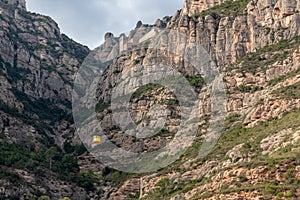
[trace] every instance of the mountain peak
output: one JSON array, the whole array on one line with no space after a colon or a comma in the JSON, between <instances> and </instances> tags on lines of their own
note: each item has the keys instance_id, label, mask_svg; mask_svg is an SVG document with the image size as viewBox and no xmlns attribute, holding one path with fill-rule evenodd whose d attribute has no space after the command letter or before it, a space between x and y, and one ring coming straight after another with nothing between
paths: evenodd
<instances>
[{"instance_id":1,"label":"mountain peak","mask_svg":"<svg viewBox=\"0 0 300 200\"><path fill-rule=\"evenodd\" d=\"M0 3L4 3L8 4L13 5L21 9L27 10L26 9L26 0L0 0Z\"/></svg>"}]
</instances>

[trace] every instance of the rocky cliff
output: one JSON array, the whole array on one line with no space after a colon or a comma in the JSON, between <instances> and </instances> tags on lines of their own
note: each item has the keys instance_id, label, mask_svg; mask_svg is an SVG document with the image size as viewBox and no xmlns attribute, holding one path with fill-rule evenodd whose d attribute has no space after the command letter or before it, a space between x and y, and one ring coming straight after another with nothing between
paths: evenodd
<instances>
[{"instance_id":1,"label":"rocky cliff","mask_svg":"<svg viewBox=\"0 0 300 200\"><path fill-rule=\"evenodd\" d=\"M255 0L251 1L185 1L184 9L175 13L172 17L157 21L152 27L166 27L171 30L178 30L188 36L190 41L201 44L224 75L227 90L227 94L225 130L217 145L206 159L197 159L197 154L207 128L204 121L194 144L182 158L167 168L156 173L129 180L117 191L111 195L111 199L122 199L128 197L146 199L253 199L299 198L299 163L296 158L299 154L299 97L295 91L299 84L299 3L295 1L274 1ZM106 106L101 108L99 118L107 130L116 125L112 119L111 108L108 101L112 93L112 88L122 77L123 73L135 69L135 64L141 64L146 65L156 60L172 66L176 69L193 78L197 77L187 65L171 54L165 53L157 60L156 53L151 46L140 49L129 55L121 53L131 48L134 38L143 38L152 34L146 30L149 25L143 25L139 23L136 29L127 36L114 37L109 34L105 43L101 48L111 58L121 54L108 68L103 77L99 94L100 103L107 102ZM170 99L168 95L159 89L154 89L150 87L138 99L132 99L131 115L137 117L136 121L151 125L151 119L148 119L146 110L158 103L166 109L169 106L157 100ZM167 124L166 139L162 136L148 140L136 140L130 137L122 137L123 132L118 129L114 130L109 138L121 147L134 151L146 151L150 148L161 148L168 142L169 130L176 130L176 124ZM209 116L211 112L206 86L196 86L200 90L199 99L207 99L201 106L201 116ZM106 49L106 44L113 44L114 49ZM294 177L291 183L288 179L291 171ZM132 86L137 88L139 83L135 82ZM184 47L187 52L190 45ZM169 111L176 110L173 106Z\"/></svg>"},{"instance_id":2,"label":"rocky cliff","mask_svg":"<svg viewBox=\"0 0 300 200\"><path fill-rule=\"evenodd\" d=\"M184 2L183 13L189 16L192 16L210 8L211 8L226 2L233 2L230 0L185 0Z\"/></svg>"},{"instance_id":3,"label":"rocky cliff","mask_svg":"<svg viewBox=\"0 0 300 200\"><path fill-rule=\"evenodd\" d=\"M235 62L237 58L246 54L257 50L267 45L284 39L288 39L293 37L299 35L299 15L297 11L299 8L299 3L296 1L269 1L259 0L255 1L228 1L210 9L208 1L196 1L199 5L190 4L193 8L187 8L187 12L183 11L181 19L178 24L173 25L184 31L188 31L195 40L201 42L206 48L210 50L212 58L215 59L220 66ZM197 10L196 8L200 9L196 13L190 14L193 10Z\"/></svg>"},{"instance_id":4,"label":"rocky cliff","mask_svg":"<svg viewBox=\"0 0 300 200\"><path fill-rule=\"evenodd\" d=\"M74 76L86 56L90 53L89 49L61 34L56 23L48 17L26 12L24 1L1 1L0 6L1 39L0 106L1 153L0 166L0 198L16 197L37 199L48 196L52 199L67 197L74 199L217 199L300 199L300 165L299 161L300 145L300 98L299 94L300 38L300 3L295 0L242 0L238 1L204 0L185 0L183 10L177 11L173 16L157 20L154 25L146 25L139 22L134 30L128 35L123 34L117 37L110 33L106 34L104 43L95 52L98 59L107 62L107 67L100 78L96 98L97 119L102 125L108 139L119 147L132 152L150 152L165 146L175 137L174 133L178 132L181 109L175 96L168 88L153 84L142 85L137 79L127 81L131 88L141 87L132 94L129 108L130 114L139 129L166 118L165 127L154 137L137 139L134 135L126 135L116 125L112 111L114 105L110 100L118 81L126 74L137 75L142 66L159 62L181 72L194 89L199 100L199 127L192 146L173 164L154 173L140 174L128 174L105 167L87 153L74 134L75 128L71 113L71 93ZM211 104L214 100L202 72L197 73L191 65L179 56L171 52L155 50L149 41L156 33L153 28L166 29L168 38L172 38L172 31L178 31L186 36L187 42L180 47L187 53L194 44L201 44L224 78L226 89L226 100L225 105L227 113L224 123L224 129L213 150L204 158L198 158L199 150L209 128L209 119L214 115ZM168 48L175 50L180 46L176 44ZM189 142L184 140L181 146ZM174 145L173 151L179 146Z\"/></svg>"},{"instance_id":5,"label":"rocky cliff","mask_svg":"<svg viewBox=\"0 0 300 200\"><path fill-rule=\"evenodd\" d=\"M89 52L88 48L78 44L73 41L66 36L61 34L57 24L51 18L31 13L14 6L14 2L8 2L13 5L1 3L1 57L1 68L2 90L0 99L3 106L7 106L23 114L25 118L28 117L37 122L41 121L52 128L57 129L57 126L51 126L60 124L62 119L68 119L71 109L71 100L72 82L74 74L77 70L80 63ZM14 123L3 122L1 129L8 131L12 140L21 142L22 138L18 138L21 134L14 134L14 132L24 131L23 130L3 124L12 124ZM35 127L29 126L27 134L37 131ZM58 133L58 130L52 130L52 134ZM48 113L51 109L56 112L52 114ZM36 105L38 101L41 105ZM27 139L24 134L23 139ZM58 142L60 138L56 138ZM0 118L4 121L5 118Z\"/></svg>"},{"instance_id":6,"label":"rocky cliff","mask_svg":"<svg viewBox=\"0 0 300 200\"><path fill-rule=\"evenodd\" d=\"M24 0L1 0L0 2L7 5L11 5L19 8L23 10L26 10L26 1Z\"/></svg>"},{"instance_id":7,"label":"rocky cliff","mask_svg":"<svg viewBox=\"0 0 300 200\"><path fill-rule=\"evenodd\" d=\"M72 85L75 73L86 55L90 52L88 48L73 41L65 35L61 34L58 25L51 18L26 11L25 0L11 1L0 1L0 45L0 86L1 90L0 99L0 141L1 145L0 172L0 195L0 199L19 198L24 199L46 195L56 199L65 196L73 196L81 199L86 197L87 193L81 184L71 185L74 180L66 177L62 178L63 159L67 159L69 153L69 161L73 164L68 173L79 173L76 156L75 149L81 143L73 144L74 129L71 108L71 97ZM63 148L67 145L69 149ZM84 153L82 149L80 154Z\"/></svg>"}]
</instances>

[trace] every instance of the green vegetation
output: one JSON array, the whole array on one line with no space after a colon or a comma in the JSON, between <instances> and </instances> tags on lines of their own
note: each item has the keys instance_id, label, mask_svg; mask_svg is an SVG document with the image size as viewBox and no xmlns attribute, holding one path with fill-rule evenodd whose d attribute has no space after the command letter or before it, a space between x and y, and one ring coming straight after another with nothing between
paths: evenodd
<instances>
[{"instance_id":1,"label":"green vegetation","mask_svg":"<svg viewBox=\"0 0 300 200\"><path fill-rule=\"evenodd\" d=\"M251 185L243 186L236 188L225 188L218 191L210 191L206 192L203 194L197 194L193 197L190 199L193 200L207 198L209 198L217 194L223 194L238 193L242 191L247 192L251 192L256 190L261 191L266 199L270 199L273 197L284 197L289 198L294 196L295 195L291 192L294 191L299 187L296 185L280 185L279 186L277 182L264 182L266 183L262 183L255 185ZM285 193L287 194L285 196L284 192Z\"/></svg>"},{"instance_id":2,"label":"green vegetation","mask_svg":"<svg viewBox=\"0 0 300 200\"><path fill-rule=\"evenodd\" d=\"M78 155L76 151L69 153L63 153L57 146L52 146L48 148L44 147L37 147L32 144L28 143L14 144L10 144L6 142L0 142L0 165L31 171L39 176L44 176L48 170L57 173L60 179L72 182L88 190L94 190L93 184L97 182L98 178L90 172L80 171L78 166L76 157ZM15 174L10 173L5 171L0 173L0 177L15 181L23 181Z\"/></svg>"},{"instance_id":3,"label":"green vegetation","mask_svg":"<svg viewBox=\"0 0 300 200\"><path fill-rule=\"evenodd\" d=\"M143 200L158 199L170 199L170 197L172 197L178 194L185 193L200 185L200 182L204 183L203 182L207 179L198 179L190 180L182 182L178 182L174 183L170 180L167 178L163 178L157 182L156 186L157 188L154 192L143 198L142 197Z\"/></svg>"},{"instance_id":4,"label":"green vegetation","mask_svg":"<svg viewBox=\"0 0 300 200\"><path fill-rule=\"evenodd\" d=\"M140 87L132 94L131 98L133 99L143 97L141 96L148 92L156 90L163 87L163 86L160 85L155 83L150 83L145 85L144 85Z\"/></svg>"},{"instance_id":5,"label":"green vegetation","mask_svg":"<svg viewBox=\"0 0 300 200\"><path fill-rule=\"evenodd\" d=\"M151 83L144 85L140 87L133 93L131 98L138 98L142 97L145 93L153 91L157 91L160 89L168 89L162 85L163 84L167 84L171 85L174 84L172 83L177 84L181 82L184 84L183 80L172 77L167 77L169 78L163 79L161 82L163 83L161 84L158 83ZM193 88L197 91L198 91L202 88L205 83L205 81L200 75L194 76L190 76L186 75L185 78ZM174 101L176 101L175 99Z\"/></svg>"},{"instance_id":6,"label":"green vegetation","mask_svg":"<svg viewBox=\"0 0 300 200\"><path fill-rule=\"evenodd\" d=\"M183 81L182 79L178 79L173 77L169 77L167 78L162 80L161 83L152 83L146 84L140 87L132 94L131 99L135 99L140 98L147 93L151 92L155 92L155 94L157 94L163 89L168 89L162 85L168 84L166 85L171 85L174 83L178 84L178 83ZM199 91L205 83L204 79L199 75L200 76L187 76L186 74L185 78L189 83L195 90L195 91ZM170 104L174 104L178 102L177 101L176 99L170 99L168 100Z\"/></svg>"},{"instance_id":7,"label":"green vegetation","mask_svg":"<svg viewBox=\"0 0 300 200\"><path fill-rule=\"evenodd\" d=\"M87 150L84 145L85 144L79 143L81 144L76 144L75 146L70 143L71 142L65 141L63 145L63 148L64 150L67 154L74 153L77 155L81 155L86 152L87 152Z\"/></svg>"},{"instance_id":8,"label":"green vegetation","mask_svg":"<svg viewBox=\"0 0 300 200\"><path fill-rule=\"evenodd\" d=\"M205 84L205 80L200 75L198 76L185 76L186 79L190 84L196 91L200 91L204 84Z\"/></svg>"},{"instance_id":9,"label":"green vegetation","mask_svg":"<svg viewBox=\"0 0 300 200\"><path fill-rule=\"evenodd\" d=\"M11 182L16 183L20 183L21 185L22 181L22 180L18 174L14 172L10 172L8 168L7 170L7 167L0 166L0 179L5 179Z\"/></svg>"},{"instance_id":10,"label":"green vegetation","mask_svg":"<svg viewBox=\"0 0 300 200\"><path fill-rule=\"evenodd\" d=\"M235 90L243 93L253 93L262 89L261 87L255 86L249 86L241 85L237 87L236 86Z\"/></svg>"},{"instance_id":11,"label":"green vegetation","mask_svg":"<svg viewBox=\"0 0 300 200\"><path fill-rule=\"evenodd\" d=\"M11 115L19 118L25 123L33 126L41 133L45 135L45 131L53 132L52 130L46 123L40 122L36 120L31 120L31 115L34 114L38 115L41 120L49 120L53 124L62 120L67 120L72 121L72 116L62 109L55 105L60 102L53 102L49 100L40 98L41 99L35 99L20 91L13 87L12 91L15 95L19 101L23 103L25 112L22 112L14 108L11 108L4 103L0 101L0 106L2 110ZM0 57L0 64L1 68L7 70L0 70L0 73L8 78L8 81L14 85L18 81L23 80L21 81L26 81L27 74L32 72L27 68L17 67L17 57L14 58L13 66L9 63L4 61L2 57ZM71 102L61 102L65 105L69 106Z\"/></svg>"},{"instance_id":12,"label":"green vegetation","mask_svg":"<svg viewBox=\"0 0 300 200\"><path fill-rule=\"evenodd\" d=\"M282 130L289 128L296 128L300 126L300 120L299 116L300 114L300 110L298 109L292 112L284 114L281 119L272 119L266 122L263 122L256 126L252 128L246 128L241 122L237 123L232 126L228 127L227 129L221 137L218 142L214 149L208 157L207 159L212 158L224 158L226 152L227 152L235 146L239 144L247 143L251 146L253 151L254 157L260 154L260 150L259 145L262 139L263 139L270 135L277 133ZM289 155L285 158L289 159L289 156L294 157L294 155ZM283 159L284 157L279 156Z\"/></svg>"},{"instance_id":13,"label":"green vegetation","mask_svg":"<svg viewBox=\"0 0 300 200\"><path fill-rule=\"evenodd\" d=\"M46 145L50 145L54 144L54 139L46 134L46 131L52 133L53 131L49 126L44 123L31 119L30 118L29 116L25 114L20 112L18 109L9 107L8 105L1 101L0 102L0 110L4 111L6 113L18 118L23 121L23 123L33 126L37 131L45 137L44 141L41 141L42 143Z\"/></svg>"},{"instance_id":14,"label":"green vegetation","mask_svg":"<svg viewBox=\"0 0 300 200\"><path fill-rule=\"evenodd\" d=\"M87 48L88 47L84 48L79 44L74 41L64 34L61 35L62 39L61 42L60 40L62 47L66 48L63 50L69 53L75 58L80 59L78 60L82 61L86 58L89 53L89 49Z\"/></svg>"},{"instance_id":15,"label":"green vegetation","mask_svg":"<svg viewBox=\"0 0 300 200\"><path fill-rule=\"evenodd\" d=\"M2 2L0 2L0 7L1 7L7 10L14 11L16 8L17 10L17 7L13 5Z\"/></svg>"},{"instance_id":16,"label":"green vegetation","mask_svg":"<svg viewBox=\"0 0 300 200\"><path fill-rule=\"evenodd\" d=\"M28 68L18 67L16 66L16 62L17 58L15 55L14 60L13 66L11 63L7 62L5 62L3 58L0 55L0 65L3 70L3 71L0 71L0 75L5 75L10 83L17 82L15 81L22 80L26 80L27 73L28 74L32 73L31 72ZM6 74L3 72L4 71L6 71Z\"/></svg>"},{"instance_id":17,"label":"green vegetation","mask_svg":"<svg viewBox=\"0 0 300 200\"><path fill-rule=\"evenodd\" d=\"M281 40L280 42L264 47L260 49L255 52L249 53L246 55L238 59L237 63L228 68L228 71L233 70L231 69L237 68L238 65L241 64L241 68L239 70L244 73L249 72L254 74L260 69L266 70L265 69L266 66L271 65L278 61L281 61L287 58L293 51L299 47L300 43L300 36L297 36L292 39L288 40ZM267 57L265 56L267 54L272 56Z\"/></svg>"},{"instance_id":18,"label":"green vegetation","mask_svg":"<svg viewBox=\"0 0 300 200\"><path fill-rule=\"evenodd\" d=\"M109 167L105 167L102 172L102 176L101 179L108 183L112 183L114 186L119 187L126 181L129 179L138 177L138 174L126 173L127 172L118 171Z\"/></svg>"},{"instance_id":19,"label":"green vegetation","mask_svg":"<svg viewBox=\"0 0 300 200\"><path fill-rule=\"evenodd\" d=\"M26 80L26 75L31 73L31 72L28 68L14 67L12 66L8 63L6 63L6 68L8 77L7 77L9 82L11 82L9 83L15 82L19 80Z\"/></svg>"},{"instance_id":20,"label":"green vegetation","mask_svg":"<svg viewBox=\"0 0 300 200\"><path fill-rule=\"evenodd\" d=\"M238 121L241 117L239 114L235 113L235 114L230 115L227 117L226 118L225 123L225 127L229 128L229 126L230 126L234 123Z\"/></svg>"},{"instance_id":21,"label":"green vegetation","mask_svg":"<svg viewBox=\"0 0 300 200\"><path fill-rule=\"evenodd\" d=\"M133 195L134 194L129 194L128 197L130 200L139 200L140 194L140 192L137 192L137 193Z\"/></svg>"},{"instance_id":22,"label":"green vegetation","mask_svg":"<svg viewBox=\"0 0 300 200\"><path fill-rule=\"evenodd\" d=\"M31 144L9 144L5 142L1 142L0 149L1 152L0 157L0 164L3 165L10 167L13 167L21 169L34 170L38 167L41 166L49 167L49 163L47 159L47 154L50 154L50 151L53 152L51 156L53 160L62 160L62 156L61 154L56 147L50 147L49 149L43 148L39 148L35 149L35 147ZM56 171L60 171L62 167L62 164L60 168L60 164L56 163L55 165L54 163L52 170Z\"/></svg>"},{"instance_id":23,"label":"green vegetation","mask_svg":"<svg viewBox=\"0 0 300 200\"><path fill-rule=\"evenodd\" d=\"M295 76L300 73L300 67L296 70L286 74L274 79L269 81L268 84L270 86L274 86L279 83L290 78Z\"/></svg>"},{"instance_id":24,"label":"green vegetation","mask_svg":"<svg viewBox=\"0 0 300 200\"><path fill-rule=\"evenodd\" d=\"M75 182L79 185L78 186L85 188L88 191L94 191L95 189L95 188L94 184L98 182L101 177L100 177L96 175L92 172L88 170L80 170L79 174L76 174Z\"/></svg>"},{"instance_id":25,"label":"green vegetation","mask_svg":"<svg viewBox=\"0 0 300 200\"><path fill-rule=\"evenodd\" d=\"M44 195L42 196L37 200L51 200L49 196Z\"/></svg>"},{"instance_id":26,"label":"green vegetation","mask_svg":"<svg viewBox=\"0 0 300 200\"><path fill-rule=\"evenodd\" d=\"M273 92L273 94L274 94L283 98L288 99L300 99L300 82L298 82L294 84L289 86L280 88Z\"/></svg>"},{"instance_id":27,"label":"green vegetation","mask_svg":"<svg viewBox=\"0 0 300 200\"><path fill-rule=\"evenodd\" d=\"M202 160L198 161L198 165L200 165L207 160L217 160L222 161L228 159L225 154L227 152L237 145L242 144L241 152L244 159L249 158L249 162L245 162L238 164L238 166L252 168L259 166L267 166L271 171L279 162L281 165L295 163L300 156L300 152L294 151L296 152L291 151L292 146L288 146L278 151L270 157L262 157L261 153L260 144L261 140L284 129L292 128L293 130L297 130L300 125L300 110L298 109L289 113L285 113L281 119L272 119L266 122L261 123L255 127L251 128L246 128L239 120L243 119L240 115L236 114L227 117L225 121L225 131L219 140L213 151L207 157ZM280 195L294 197L294 193L292 191L299 186L299 180L295 179L294 170L290 169L285 172L286 181L284 185L280 185L267 182L255 185L247 185L247 178L243 176L239 177L238 187L222 187L219 191L209 192L202 194L197 194L193 199L208 198L216 194L226 194L243 191L252 191L257 190L263 193L268 198L272 192L272 196ZM162 199L169 199L177 194L188 192L197 186L205 184L205 180L194 180L190 182L185 182L173 183L166 178L159 181L157 185L158 189L157 189L144 199L154 199L162 195ZM193 144L183 156L187 158L196 157L198 154L202 143L198 141ZM182 163L182 160L178 160L158 173L165 174L174 171L181 171L179 167Z\"/></svg>"},{"instance_id":28,"label":"green vegetation","mask_svg":"<svg viewBox=\"0 0 300 200\"><path fill-rule=\"evenodd\" d=\"M104 110L109 108L111 104L111 102L106 102L100 101L96 106L95 111L98 112L103 112Z\"/></svg>"},{"instance_id":29,"label":"green vegetation","mask_svg":"<svg viewBox=\"0 0 300 200\"><path fill-rule=\"evenodd\" d=\"M242 0L238 1L232 1L226 2L211 8L203 11L201 13L194 15L197 17L203 17L209 15L210 15L216 19L219 19L224 17L233 16L237 16L243 14L243 12L250 1L251 0Z\"/></svg>"},{"instance_id":30,"label":"green vegetation","mask_svg":"<svg viewBox=\"0 0 300 200\"><path fill-rule=\"evenodd\" d=\"M57 106L57 102L54 102L48 99L38 98L40 99L35 99L31 98L26 94L16 89L13 89L13 93L15 94L19 101L23 103L25 112L29 113L27 114L31 114L33 113L38 115L40 119L45 120L49 120L53 123L56 122L60 122L61 120L65 120L72 121L72 116L62 109Z\"/></svg>"},{"instance_id":31,"label":"green vegetation","mask_svg":"<svg viewBox=\"0 0 300 200\"><path fill-rule=\"evenodd\" d=\"M285 177L289 183L297 182L296 178L295 177L295 170L293 169L288 169L285 174Z\"/></svg>"},{"instance_id":32,"label":"green vegetation","mask_svg":"<svg viewBox=\"0 0 300 200\"><path fill-rule=\"evenodd\" d=\"M199 155L199 151L201 147L202 143L202 141L201 141L195 140L197 141L194 141L192 146L187 149L184 155L187 158L194 158L198 156Z\"/></svg>"}]
</instances>

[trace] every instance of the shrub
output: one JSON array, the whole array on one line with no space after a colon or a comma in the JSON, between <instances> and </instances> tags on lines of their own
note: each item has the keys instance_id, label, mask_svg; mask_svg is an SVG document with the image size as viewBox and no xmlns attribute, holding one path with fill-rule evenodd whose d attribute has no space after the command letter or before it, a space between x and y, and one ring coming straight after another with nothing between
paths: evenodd
<instances>
[{"instance_id":1,"label":"shrub","mask_svg":"<svg viewBox=\"0 0 300 200\"><path fill-rule=\"evenodd\" d=\"M96 106L96 107L95 111L98 112L102 112L106 109L110 107L111 103L109 102L104 102L100 101Z\"/></svg>"},{"instance_id":2,"label":"shrub","mask_svg":"<svg viewBox=\"0 0 300 200\"><path fill-rule=\"evenodd\" d=\"M195 15L197 17L203 17L209 15L211 15L213 18L218 19L225 17L232 16L236 16L241 15L250 1L251 0L239 0L241 1L227 2L226 2L211 8L203 11L202 12Z\"/></svg>"},{"instance_id":3,"label":"shrub","mask_svg":"<svg viewBox=\"0 0 300 200\"><path fill-rule=\"evenodd\" d=\"M272 44L268 46L266 46L254 52L249 53L242 57L240 57L236 63L227 69L228 71L234 68L240 64L241 64L241 68L238 70L244 73L249 72L254 74L260 69L265 70L266 68L265 66L271 65L278 61L281 61L285 59L295 50L299 47L300 43L300 36L297 36L289 40L282 40L277 43ZM267 54L272 55L268 57L268 58L263 55Z\"/></svg>"},{"instance_id":4,"label":"shrub","mask_svg":"<svg viewBox=\"0 0 300 200\"><path fill-rule=\"evenodd\" d=\"M278 96L282 97L286 99L300 99L300 82L298 82L294 84L289 86L280 88L273 92L273 94L277 95Z\"/></svg>"},{"instance_id":5,"label":"shrub","mask_svg":"<svg viewBox=\"0 0 300 200\"><path fill-rule=\"evenodd\" d=\"M139 98L146 93L151 91L156 90L162 87L161 85L153 83L149 83L149 84L144 85L140 87L132 94L131 98Z\"/></svg>"}]
</instances>

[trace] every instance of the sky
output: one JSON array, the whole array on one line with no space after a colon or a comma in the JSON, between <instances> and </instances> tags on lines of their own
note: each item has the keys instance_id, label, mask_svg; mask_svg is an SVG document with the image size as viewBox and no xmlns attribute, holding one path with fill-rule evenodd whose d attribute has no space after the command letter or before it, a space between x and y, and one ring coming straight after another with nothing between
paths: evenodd
<instances>
[{"instance_id":1,"label":"sky","mask_svg":"<svg viewBox=\"0 0 300 200\"><path fill-rule=\"evenodd\" d=\"M140 19L143 23L152 24L159 18L163 18L165 16L172 16L175 12L183 7L184 0L27 0L27 8L29 11L51 16L58 24L62 33L64 33L76 41L80 43L88 46L92 49L98 47L103 42L105 33L110 32L117 36L121 33L127 33L136 26L136 24Z\"/></svg>"}]
</instances>

